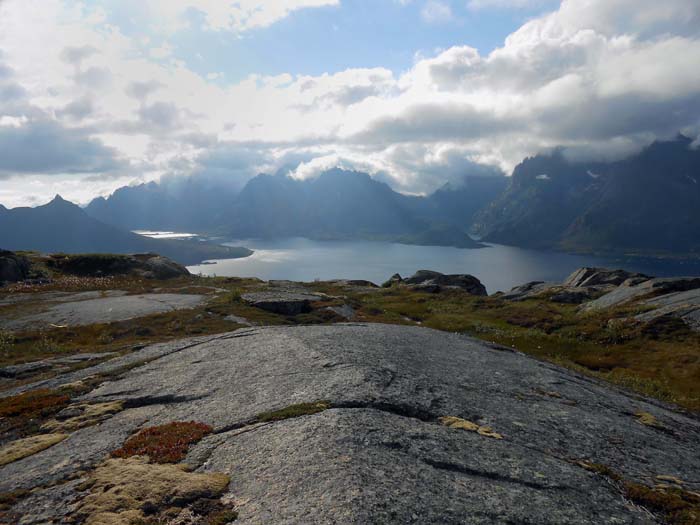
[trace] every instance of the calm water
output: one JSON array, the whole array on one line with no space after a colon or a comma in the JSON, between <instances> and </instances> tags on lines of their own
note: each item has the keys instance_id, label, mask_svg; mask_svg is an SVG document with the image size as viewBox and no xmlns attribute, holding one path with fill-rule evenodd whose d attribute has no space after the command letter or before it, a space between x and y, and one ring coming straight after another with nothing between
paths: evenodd
<instances>
[{"instance_id":1,"label":"calm water","mask_svg":"<svg viewBox=\"0 0 700 525\"><path fill-rule=\"evenodd\" d=\"M381 242L357 241L313 241L306 239L294 238L275 240L243 240L229 243L254 249L254 255L244 259L225 260L188 268L193 273L222 276L257 277L265 280L278 279L305 281L336 279L365 279L380 284L396 272L408 277L421 268L447 273L469 273L479 278L491 293L535 280L560 281L577 268L584 266L602 266L612 268L622 268L658 276L700 275L700 262L690 262L591 257L521 249L493 244L486 248L469 250L456 248L415 246Z\"/></svg>"}]
</instances>

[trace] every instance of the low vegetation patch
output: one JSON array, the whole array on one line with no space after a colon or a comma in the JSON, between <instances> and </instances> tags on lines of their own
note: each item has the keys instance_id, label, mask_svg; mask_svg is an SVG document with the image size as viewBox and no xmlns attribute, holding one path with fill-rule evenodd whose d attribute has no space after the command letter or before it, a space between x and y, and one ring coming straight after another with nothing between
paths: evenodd
<instances>
[{"instance_id":1,"label":"low vegetation patch","mask_svg":"<svg viewBox=\"0 0 700 525\"><path fill-rule=\"evenodd\" d=\"M700 523L700 494L685 490L680 486L661 485L652 488L642 484L624 479L622 476L605 465L582 461L578 464L586 469L606 477L614 482L628 499L634 503L648 510L658 516L670 525L695 525ZM656 479L663 478L671 479L670 476L660 476ZM683 483L673 478L677 482Z\"/></svg>"},{"instance_id":2,"label":"low vegetation patch","mask_svg":"<svg viewBox=\"0 0 700 525\"><path fill-rule=\"evenodd\" d=\"M64 407L70 399L70 396L59 391L46 389L40 389L8 397L0 398L0 418L11 418L15 417L32 418L36 418L54 413Z\"/></svg>"},{"instance_id":3,"label":"low vegetation patch","mask_svg":"<svg viewBox=\"0 0 700 525\"><path fill-rule=\"evenodd\" d=\"M58 432L70 432L100 423L112 416L123 410L124 406L123 401L115 401L111 402L99 403L93 404L81 403L67 407L71 414L76 414L68 417L54 419L47 422L42 425L41 429L45 431ZM61 413L57 414L60 418Z\"/></svg>"},{"instance_id":4,"label":"low vegetation patch","mask_svg":"<svg viewBox=\"0 0 700 525\"><path fill-rule=\"evenodd\" d=\"M106 525L129 524L137 525L191 523L215 524L219 525L235 519L233 509L226 509L222 503L217 501L227 488L230 479L227 475L219 473L191 473L186 465L152 464L147 457L130 457L123 459L109 459L95 469L81 488L90 492L78 505L77 517L86 525ZM176 521L184 513L189 513L196 521ZM222 517L229 521L221 521Z\"/></svg>"},{"instance_id":5,"label":"low vegetation patch","mask_svg":"<svg viewBox=\"0 0 700 525\"><path fill-rule=\"evenodd\" d=\"M439 422L444 426L450 428L463 430L476 433L482 436L500 440L504 437L487 426L482 426L467 420L452 416L439 417Z\"/></svg>"},{"instance_id":6,"label":"low vegetation patch","mask_svg":"<svg viewBox=\"0 0 700 525\"><path fill-rule=\"evenodd\" d=\"M40 435L29 437L11 442L0 448L0 466L2 466L29 456L33 455L54 445L69 437L65 434L40 434Z\"/></svg>"},{"instance_id":7,"label":"low vegetation patch","mask_svg":"<svg viewBox=\"0 0 700 525\"><path fill-rule=\"evenodd\" d=\"M316 414L331 408L330 402L326 401L318 401L311 403L302 403L289 406L280 410L267 412L259 414L256 419L257 422L269 422L280 421L288 419L300 417L306 415Z\"/></svg>"},{"instance_id":8,"label":"low vegetation patch","mask_svg":"<svg viewBox=\"0 0 700 525\"><path fill-rule=\"evenodd\" d=\"M153 463L176 463L184 459L190 446L212 432L213 428L206 424L195 422L175 422L164 425L151 427L142 430L127 440L122 448L111 453L113 458L127 458L135 456L148 456Z\"/></svg>"},{"instance_id":9,"label":"low vegetation patch","mask_svg":"<svg viewBox=\"0 0 700 525\"><path fill-rule=\"evenodd\" d=\"M56 269L64 273L81 276L88 276L95 277L128 274L133 268L134 263L132 257L126 255L110 254L80 254L76 255L60 254L54 254L47 258L46 263L49 268Z\"/></svg>"}]
</instances>

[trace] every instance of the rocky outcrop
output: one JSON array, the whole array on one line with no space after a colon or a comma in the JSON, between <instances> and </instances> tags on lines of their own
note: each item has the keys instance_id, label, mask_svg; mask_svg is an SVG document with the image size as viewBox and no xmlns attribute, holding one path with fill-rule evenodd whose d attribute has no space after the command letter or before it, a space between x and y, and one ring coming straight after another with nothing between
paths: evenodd
<instances>
[{"instance_id":1,"label":"rocky outcrop","mask_svg":"<svg viewBox=\"0 0 700 525\"><path fill-rule=\"evenodd\" d=\"M138 260L144 256L143 267L141 270L145 278L151 278L163 280L176 278L189 275L191 274L184 266L166 257L148 254L145 256L138 255L134 257Z\"/></svg>"},{"instance_id":2,"label":"rocky outcrop","mask_svg":"<svg viewBox=\"0 0 700 525\"><path fill-rule=\"evenodd\" d=\"M388 288L402 283L403 279L401 275L397 273L392 276L392 277L382 284L383 289L384 288Z\"/></svg>"},{"instance_id":3,"label":"rocky outcrop","mask_svg":"<svg viewBox=\"0 0 700 525\"><path fill-rule=\"evenodd\" d=\"M323 300L323 295L315 294L302 290L282 290L256 292L245 294L241 296L242 300L254 307L274 313L284 315L293 316L312 311L312 303Z\"/></svg>"},{"instance_id":4,"label":"rocky outcrop","mask_svg":"<svg viewBox=\"0 0 700 525\"><path fill-rule=\"evenodd\" d=\"M502 299L514 301L520 301L538 296L548 291L553 288L559 286L555 283L552 283L540 281L533 281L513 288L508 292L506 292L499 295Z\"/></svg>"},{"instance_id":5,"label":"rocky outcrop","mask_svg":"<svg viewBox=\"0 0 700 525\"><path fill-rule=\"evenodd\" d=\"M10 251L0 250L0 286L4 283L9 283L21 281L27 279L29 275L30 264L27 258Z\"/></svg>"},{"instance_id":6,"label":"rocky outcrop","mask_svg":"<svg viewBox=\"0 0 700 525\"><path fill-rule=\"evenodd\" d=\"M465 274L460 274L446 275L438 272L426 270L420 270L410 277L402 281L402 284L410 286L417 290L434 293L446 289L457 289L465 291L470 294L480 296L487 296L486 289L480 281L474 276Z\"/></svg>"},{"instance_id":7,"label":"rocky outcrop","mask_svg":"<svg viewBox=\"0 0 700 525\"><path fill-rule=\"evenodd\" d=\"M592 311L619 306L627 303L647 297L660 296L671 293L687 291L700 288L700 277L681 277L677 278L653 278L637 284L634 280L626 281L621 285L599 298L584 305L584 310Z\"/></svg>"},{"instance_id":8,"label":"rocky outcrop","mask_svg":"<svg viewBox=\"0 0 700 525\"><path fill-rule=\"evenodd\" d=\"M650 322L665 316L677 317L681 319L693 330L700 332L700 288L695 289L683 292L676 292L645 301L643 304L656 308L635 317L638 321L646 322Z\"/></svg>"},{"instance_id":9,"label":"rocky outcrop","mask_svg":"<svg viewBox=\"0 0 700 525\"><path fill-rule=\"evenodd\" d=\"M177 421L201 421L215 430L190 450L185 461L198 474L230 476L223 498L236 504L240 524L403 523L480 524L525 523L651 524L656 521L603 475L603 466L626 480L650 486L672 478L690 492L700 489L700 423L695 419L566 370L463 336L414 327L349 324L328 326L251 328L230 333L152 346L141 352L33 385L51 388L106 372L131 368L80 399L81 404L122 401L124 409L96 426L79 428L58 444L0 468L0 493L38 487L7 510L21 515L24 524L65 523L71 514L99 496L84 482L103 475L106 456L140 428ZM313 411L288 410L300 403L315 403Z\"/></svg>"},{"instance_id":10,"label":"rocky outcrop","mask_svg":"<svg viewBox=\"0 0 700 525\"><path fill-rule=\"evenodd\" d=\"M627 281L630 284L637 284L652 278L641 273L634 273L619 269L613 270L602 268L583 267L572 273L563 283L564 287L580 288L593 286L600 287L615 287L620 285Z\"/></svg>"}]
</instances>

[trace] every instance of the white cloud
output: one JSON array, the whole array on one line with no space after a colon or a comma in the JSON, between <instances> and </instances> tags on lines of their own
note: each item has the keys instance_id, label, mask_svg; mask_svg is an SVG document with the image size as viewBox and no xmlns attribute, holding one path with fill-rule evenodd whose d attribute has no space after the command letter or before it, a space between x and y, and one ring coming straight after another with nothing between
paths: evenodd
<instances>
[{"instance_id":1,"label":"white cloud","mask_svg":"<svg viewBox=\"0 0 700 525\"><path fill-rule=\"evenodd\" d=\"M421 10L421 15L424 20L429 23L443 23L448 22L454 19L454 16L450 5L440 0L428 0Z\"/></svg>"},{"instance_id":2,"label":"white cloud","mask_svg":"<svg viewBox=\"0 0 700 525\"><path fill-rule=\"evenodd\" d=\"M225 30L229 31L242 32L253 29L267 27L288 16L294 11L306 8L314 8L339 5L339 0L205 0L146 0L147 5L161 23L172 29L180 28L184 23L183 18L189 10L194 10L203 14L208 28L219 31Z\"/></svg>"},{"instance_id":3,"label":"white cloud","mask_svg":"<svg viewBox=\"0 0 700 525\"><path fill-rule=\"evenodd\" d=\"M523 8L538 7L548 2L545 0L469 0L467 4L469 8L474 10L483 9L496 8L500 9L505 8L516 8L521 9Z\"/></svg>"},{"instance_id":4,"label":"white cloud","mask_svg":"<svg viewBox=\"0 0 700 525\"><path fill-rule=\"evenodd\" d=\"M223 75L198 74L170 56L154 59L150 42L128 39L118 27L108 26L101 15L82 4L66 4L59 0L10 0L0 4L0 131L7 143L17 145L22 137L44 137L45 159L31 159L31 167L2 182L2 203L26 202L28 172L35 181L51 173L51 184L81 199L89 192L104 192L133 179L154 180L166 174L211 173L241 182L259 171L273 171L284 165L302 163L294 175L306 178L332 165L367 170L404 192L427 192L473 168L476 162L494 164L508 171L525 156L563 144L576 157L613 158L627 154L657 138L667 138L680 131L700 135L700 69L689 66L700 63L700 4L695 0L668 0L662 4L651 0L564 0L558 10L527 22L494 51L483 55L469 45L458 45L418 61L399 77L386 68L358 68L312 76L290 73L274 76L253 75L232 84ZM201 8L213 29L240 31L287 15L294 9L333 2L257 2L236 4L249 14L232 18L229 2L189 2L174 0L171 13L182 14L186 6ZM63 172L90 172L91 180ZM21 167L23 160L15 155L13 168Z\"/></svg>"}]
</instances>

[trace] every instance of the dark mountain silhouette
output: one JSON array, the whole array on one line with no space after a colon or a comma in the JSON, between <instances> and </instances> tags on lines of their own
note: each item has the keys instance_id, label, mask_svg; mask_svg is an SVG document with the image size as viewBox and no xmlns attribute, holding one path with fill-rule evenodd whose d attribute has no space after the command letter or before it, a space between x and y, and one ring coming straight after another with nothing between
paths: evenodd
<instances>
[{"instance_id":1,"label":"dark mountain silhouette","mask_svg":"<svg viewBox=\"0 0 700 525\"><path fill-rule=\"evenodd\" d=\"M422 244L452 245L466 247L478 247L467 235L474 213L498 195L506 185L507 177L483 176L465 178L464 184L444 187L428 197L412 197L395 192L388 186L364 173L332 169L309 181L293 179L281 172L275 175L262 174L250 180L238 195L230 188L225 190L194 177L180 185L188 191L179 193L155 183L120 189L107 199L96 199L85 209L89 214L105 222L130 229L171 230L202 232L238 238L265 238L299 236L318 239L380 239Z\"/></svg>"},{"instance_id":2,"label":"dark mountain silhouette","mask_svg":"<svg viewBox=\"0 0 700 525\"><path fill-rule=\"evenodd\" d=\"M87 215L84 210L57 195L49 204L32 208L0 209L0 248L12 250L32 250L44 252L59 252L72 253L95 252L124 253L153 252L167 256L183 264L194 264L207 259L240 257L251 254L248 250L240 248L230 248L202 242L149 239L101 222Z\"/></svg>"},{"instance_id":3,"label":"dark mountain silhouette","mask_svg":"<svg viewBox=\"0 0 700 525\"><path fill-rule=\"evenodd\" d=\"M509 186L505 193L478 215L474 228L486 241L536 248L556 248L574 251L657 253L661 252L700 253L700 151L692 148L690 139L680 136L672 141L654 143L638 154L621 161L610 163L567 162L560 151L527 159L515 169Z\"/></svg>"},{"instance_id":4,"label":"dark mountain silhouette","mask_svg":"<svg viewBox=\"0 0 700 525\"><path fill-rule=\"evenodd\" d=\"M93 200L86 208L87 213L98 220L129 230L158 230L194 232L207 231L218 225L217 220L235 198L238 192L237 188L222 181L201 176L202 177L188 177L166 178L160 184L155 182L117 189L108 199L100 197Z\"/></svg>"}]
</instances>

